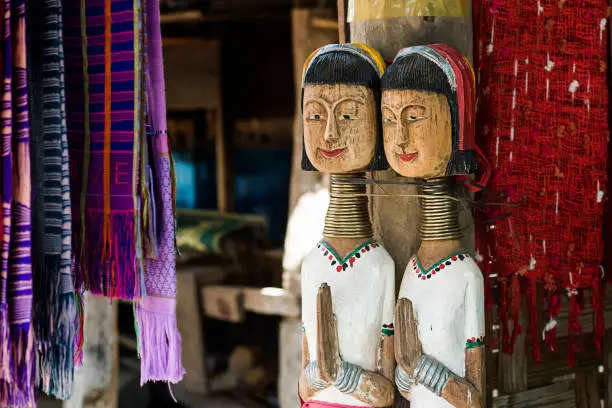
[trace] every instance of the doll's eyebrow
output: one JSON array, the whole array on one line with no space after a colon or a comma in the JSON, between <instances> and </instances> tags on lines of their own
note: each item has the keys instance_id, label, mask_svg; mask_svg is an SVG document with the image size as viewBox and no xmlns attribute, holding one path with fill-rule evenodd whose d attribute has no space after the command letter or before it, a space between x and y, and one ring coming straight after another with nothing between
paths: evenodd
<instances>
[{"instance_id":1,"label":"doll's eyebrow","mask_svg":"<svg viewBox=\"0 0 612 408\"><path fill-rule=\"evenodd\" d=\"M425 106L416 104L411 104L405 105L399 108L399 110L389 105L385 104L384 103L381 107L381 108L385 108L390 110L391 111L397 116L401 116L401 113L407 109L412 108L416 108L424 112L421 113L425 114L427 110Z\"/></svg>"},{"instance_id":2,"label":"doll's eyebrow","mask_svg":"<svg viewBox=\"0 0 612 408\"><path fill-rule=\"evenodd\" d=\"M305 101L304 106L314 102L318 103L322 105L330 111L333 111L339 104L343 102L350 101L358 103L362 105L366 103L364 99L357 97L345 97L333 102L328 101L322 97L318 98L312 98Z\"/></svg>"}]
</instances>

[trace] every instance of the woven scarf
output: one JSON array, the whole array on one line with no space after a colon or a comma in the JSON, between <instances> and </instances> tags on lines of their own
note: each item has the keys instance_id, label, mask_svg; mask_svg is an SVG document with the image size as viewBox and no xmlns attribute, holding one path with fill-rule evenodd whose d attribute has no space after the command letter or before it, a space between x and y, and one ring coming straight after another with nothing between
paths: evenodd
<instances>
[{"instance_id":1,"label":"woven scarf","mask_svg":"<svg viewBox=\"0 0 612 408\"><path fill-rule=\"evenodd\" d=\"M91 1L67 0L65 4L65 45L66 63L68 140L70 149L73 220L73 243L77 289L82 285L93 294L128 300L138 297L144 289L141 283L141 257L137 253L141 226L139 210L138 176L141 117L139 98L141 83L140 74L136 71L141 57L139 0L109 0Z\"/></svg>"},{"instance_id":2,"label":"woven scarf","mask_svg":"<svg viewBox=\"0 0 612 408\"><path fill-rule=\"evenodd\" d=\"M151 194L151 201L158 203L146 211L154 213L147 218L155 227L156 253L149 255L145 260L145 284L147 296L137 302L136 315L139 331L139 351L141 358L141 384L150 381L164 381L176 383L182 379L184 372L181 362L180 335L177 328L175 313L176 297L175 239L174 180L172 161L167 135L161 34L160 29L159 0L148 0L146 14L146 53L147 57L146 72L146 96L147 110L150 129L147 150L152 153L145 173L154 175L146 180L155 180L147 189Z\"/></svg>"},{"instance_id":3,"label":"woven scarf","mask_svg":"<svg viewBox=\"0 0 612 408\"><path fill-rule=\"evenodd\" d=\"M477 257L490 287L500 287L499 316L502 328L501 349L510 353L521 329L519 312L524 299L529 309L529 334L534 360L539 360L541 337L552 350L556 349L556 331L562 296L569 298L569 363L575 363L575 354L583 349L581 330L578 319L586 301L594 307L594 339L597 349L601 349L604 332L602 301L603 212L606 185L608 118L606 0L590 0L571 2L541 0L536 3L505 0L479 0L474 3L475 8L478 91L479 102L477 119L479 143L488 157L493 173L488 186L502 205L494 206L483 218L492 221L486 229L477 232ZM547 311L546 321L537 321L540 308Z\"/></svg>"},{"instance_id":4,"label":"woven scarf","mask_svg":"<svg viewBox=\"0 0 612 408\"><path fill-rule=\"evenodd\" d=\"M39 374L39 386L42 391L62 399L70 397L74 372L74 354L76 327L76 308L74 290L71 274L70 214L68 156L64 110L63 49L61 41L61 4L59 0L46 0L42 7L28 6L28 48L30 104L32 123L32 176L35 188L33 194L39 198L34 200L33 233L34 318L37 346Z\"/></svg>"},{"instance_id":5,"label":"woven scarf","mask_svg":"<svg viewBox=\"0 0 612 408\"><path fill-rule=\"evenodd\" d=\"M2 113L3 155L2 180L4 235L2 245L2 313L8 306L8 340L4 321L1 327L2 379L0 383L0 406L35 406L35 391L34 334L31 322L32 312L31 218L31 191L29 139L28 102L26 58L26 43L25 0L4 0L4 19Z\"/></svg>"},{"instance_id":6,"label":"woven scarf","mask_svg":"<svg viewBox=\"0 0 612 408\"><path fill-rule=\"evenodd\" d=\"M94 294L129 300L138 300L136 307L137 332L142 369L141 381L158 380L178 382L183 374L180 356L180 337L176 326L175 311L176 282L175 275L174 185L165 124L165 105L158 2L147 2L147 9L142 9L143 0L101 0L97 1L67 0L65 4L65 42L67 85L68 139L70 150L73 221L73 242L77 288L83 286ZM146 63L147 49L151 60L151 64Z\"/></svg>"}]
</instances>

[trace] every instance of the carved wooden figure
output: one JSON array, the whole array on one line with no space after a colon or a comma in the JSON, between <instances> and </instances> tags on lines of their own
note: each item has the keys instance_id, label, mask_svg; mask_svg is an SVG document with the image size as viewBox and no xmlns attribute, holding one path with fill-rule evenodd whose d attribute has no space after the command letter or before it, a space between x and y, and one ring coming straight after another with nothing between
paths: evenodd
<instances>
[{"instance_id":1,"label":"carved wooden figure","mask_svg":"<svg viewBox=\"0 0 612 408\"><path fill-rule=\"evenodd\" d=\"M419 233L422 242L417 254L409 261L401 286L395 316L396 385L403 396L410 401L413 408L484 407L485 369L484 336L485 330L483 277L475 261L461 246L456 197L454 191L457 176L475 173L477 148L474 143L474 76L469 63L459 52L445 45L412 46L401 50L383 76L381 104L385 153L392 168L400 175L420 179L421 215Z\"/></svg>"},{"instance_id":2,"label":"carved wooden figure","mask_svg":"<svg viewBox=\"0 0 612 408\"><path fill-rule=\"evenodd\" d=\"M383 150L379 109L380 79L385 65L380 55L367 46L355 44L327 45L313 53L306 63L303 78L303 100L304 152L302 169L331 173L330 202L325 220L324 237L304 259L302 267L303 368L298 391L305 407L315 408L332 407L392 407L394 396L393 314L395 303L394 264L389 254L373 240L364 184L355 183L355 179L365 178L364 171L387 167Z\"/></svg>"}]
</instances>

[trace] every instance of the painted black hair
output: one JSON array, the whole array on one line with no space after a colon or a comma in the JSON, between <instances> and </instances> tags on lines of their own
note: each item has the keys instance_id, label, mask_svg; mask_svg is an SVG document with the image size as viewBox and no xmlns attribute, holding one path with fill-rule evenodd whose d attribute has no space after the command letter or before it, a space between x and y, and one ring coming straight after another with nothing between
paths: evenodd
<instances>
[{"instance_id":1,"label":"painted black hair","mask_svg":"<svg viewBox=\"0 0 612 408\"><path fill-rule=\"evenodd\" d=\"M340 51L327 53L314 57L305 74L302 86L328 84L342 84L361 85L373 90L375 101L379 107L381 98L380 87L380 78L378 73L369 62L348 51ZM385 157L382 135L382 122L379 114L377 114L377 126L378 132L374 157L367 170L371 171L388 169L389 165ZM307 171L317 171L308 158L305 150L304 137L302 137L302 156L301 169ZM303 87L302 89L301 104L303 109Z\"/></svg>"},{"instance_id":2,"label":"painted black hair","mask_svg":"<svg viewBox=\"0 0 612 408\"><path fill-rule=\"evenodd\" d=\"M469 150L465 151L459 150L459 123L460 123L457 94L451 87L446 75L440 67L427 58L419 54L410 54L399 58L390 65L384 74L381 81L381 89L407 89L434 92L445 96L450 108L452 131L452 153L446 171L446 176L473 174L477 169L477 163L476 152Z\"/></svg>"}]
</instances>

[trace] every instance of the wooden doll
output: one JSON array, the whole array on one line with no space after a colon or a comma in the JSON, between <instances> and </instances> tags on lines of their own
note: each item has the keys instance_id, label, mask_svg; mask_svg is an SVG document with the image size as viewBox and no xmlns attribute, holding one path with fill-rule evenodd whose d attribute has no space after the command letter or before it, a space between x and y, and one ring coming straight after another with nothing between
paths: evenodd
<instances>
[{"instance_id":1,"label":"wooden doll","mask_svg":"<svg viewBox=\"0 0 612 408\"><path fill-rule=\"evenodd\" d=\"M474 141L474 76L469 63L459 52L445 45L405 47L397 56L382 78L382 112L384 147L389 164L399 175L418 179L421 208L419 234L422 242L417 254L409 261L401 285L395 319L397 333L395 341L396 371L396 385L403 396L410 401L412 408L482 407L484 403L484 336L485 330L483 277L474 259L462 247L455 192L456 177L476 172L476 148Z\"/></svg>"},{"instance_id":2,"label":"wooden doll","mask_svg":"<svg viewBox=\"0 0 612 408\"><path fill-rule=\"evenodd\" d=\"M299 386L299 393L305 407L315 408L332 407L387 407L392 405L394 396L393 315L395 303L394 264L389 254L373 239L364 184L355 183L354 179L365 178L364 171L386 167L379 114L380 80L384 67L383 59L369 47L357 44L327 45L313 53L306 63L303 78L303 98L302 102L304 141L302 169L331 173L330 201L325 220L323 239L304 259L301 272L303 335L303 371Z\"/></svg>"}]
</instances>

